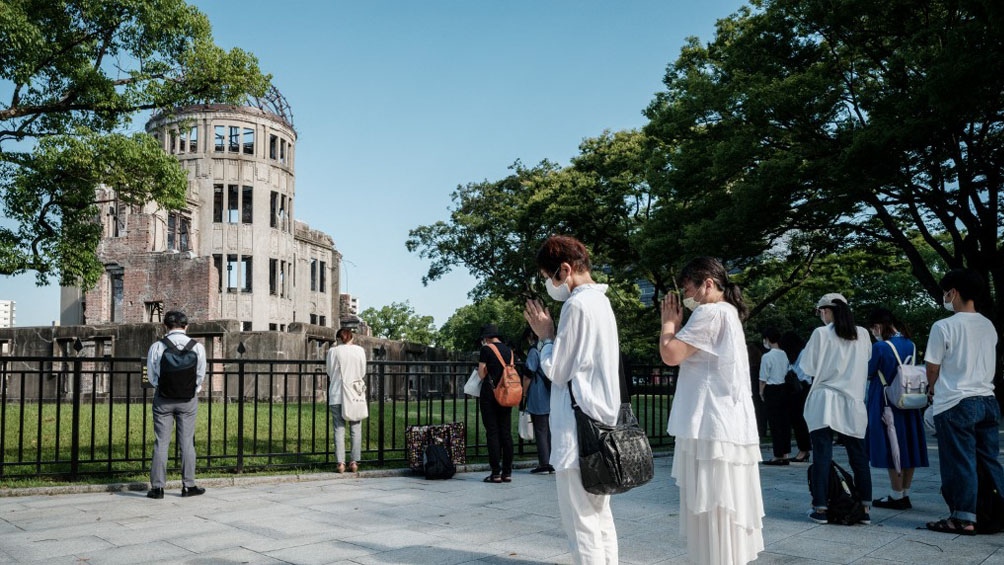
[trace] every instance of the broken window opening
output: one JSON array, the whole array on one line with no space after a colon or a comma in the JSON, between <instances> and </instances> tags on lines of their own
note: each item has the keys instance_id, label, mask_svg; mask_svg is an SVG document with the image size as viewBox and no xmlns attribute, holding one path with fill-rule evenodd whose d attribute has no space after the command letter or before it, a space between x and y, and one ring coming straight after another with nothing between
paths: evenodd
<instances>
[{"instance_id":1,"label":"broken window opening","mask_svg":"<svg viewBox=\"0 0 1004 565\"><path fill-rule=\"evenodd\" d=\"M223 152L225 145L226 126L216 125L215 128L214 142L215 146L214 148L215 152Z\"/></svg>"},{"instance_id":2,"label":"broken window opening","mask_svg":"<svg viewBox=\"0 0 1004 565\"><path fill-rule=\"evenodd\" d=\"M232 224L240 222L238 203L238 185L228 185L227 198L227 222Z\"/></svg>"},{"instance_id":3,"label":"broken window opening","mask_svg":"<svg viewBox=\"0 0 1004 565\"><path fill-rule=\"evenodd\" d=\"M230 126L229 131L229 145L228 150L235 153L240 151L240 128L236 126Z\"/></svg>"},{"instance_id":4,"label":"broken window opening","mask_svg":"<svg viewBox=\"0 0 1004 565\"><path fill-rule=\"evenodd\" d=\"M242 191L242 223L249 224L253 223L253 187L249 186L243 186Z\"/></svg>"},{"instance_id":5,"label":"broken window opening","mask_svg":"<svg viewBox=\"0 0 1004 565\"><path fill-rule=\"evenodd\" d=\"M249 128L245 128L243 135L243 154L254 155L254 130Z\"/></svg>"}]
</instances>

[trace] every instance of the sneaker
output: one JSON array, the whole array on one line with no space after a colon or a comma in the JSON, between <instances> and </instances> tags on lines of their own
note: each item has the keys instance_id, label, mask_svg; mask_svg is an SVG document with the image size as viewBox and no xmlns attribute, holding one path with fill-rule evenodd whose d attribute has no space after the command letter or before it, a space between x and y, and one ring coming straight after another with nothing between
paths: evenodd
<instances>
[{"instance_id":1,"label":"sneaker","mask_svg":"<svg viewBox=\"0 0 1004 565\"><path fill-rule=\"evenodd\" d=\"M871 523L870 514L866 512L862 518L858 521L859 524L866 525L871 525Z\"/></svg>"},{"instance_id":2,"label":"sneaker","mask_svg":"<svg viewBox=\"0 0 1004 565\"><path fill-rule=\"evenodd\" d=\"M888 496L884 498L873 500L871 505L874 507L898 510L912 509L912 505L908 496L905 496L900 499L893 499Z\"/></svg>"},{"instance_id":3,"label":"sneaker","mask_svg":"<svg viewBox=\"0 0 1004 565\"><path fill-rule=\"evenodd\" d=\"M152 499L164 499L164 488L151 488L148 492L146 496Z\"/></svg>"},{"instance_id":4,"label":"sneaker","mask_svg":"<svg viewBox=\"0 0 1004 565\"><path fill-rule=\"evenodd\" d=\"M548 464L547 469L548 474L552 474L552 476L556 472L553 466L549 465Z\"/></svg>"},{"instance_id":5,"label":"sneaker","mask_svg":"<svg viewBox=\"0 0 1004 565\"><path fill-rule=\"evenodd\" d=\"M194 485L190 487L183 487L181 494L182 497L188 497L201 495L205 493L206 489L201 487L195 486Z\"/></svg>"},{"instance_id":6,"label":"sneaker","mask_svg":"<svg viewBox=\"0 0 1004 565\"><path fill-rule=\"evenodd\" d=\"M548 466L538 466L530 471L531 474L533 474L548 473L549 471Z\"/></svg>"},{"instance_id":7,"label":"sneaker","mask_svg":"<svg viewBox=\"0 0 1004 565\"><path fill-rule=\"evenodd\" d=\"M809 519L818 524L827 524L828 522L826 513L816 510L812 510L808 515Z\"/></svg>"}]
</instances>

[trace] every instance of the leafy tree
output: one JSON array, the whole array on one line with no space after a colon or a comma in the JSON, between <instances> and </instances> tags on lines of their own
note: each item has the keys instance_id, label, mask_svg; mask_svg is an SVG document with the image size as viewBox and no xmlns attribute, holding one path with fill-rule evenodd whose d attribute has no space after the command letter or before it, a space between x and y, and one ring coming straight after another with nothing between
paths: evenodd
<instances>
[{"instance_id":1,"label":"leafy tree","mask_svg":"<svg viewBox=\"0 0 1004 565\"><path fill-rule=\"evenodd\" d=\"M527 167L518 161L511 166L512 174L498 181L486 181L459 186L452 196L455 206L448 220L410 230L407 248L432 262L423 283L435 281L453 268L463 266L479 281L470 296L475 299L495 295L509 299L530 293L540 295L543 291L534 259L537 249L547 236L557 233L575 235L590 248L594 265L604 265L628 279L639 272L635 238L652 205L644 175L644 137L638 131L622 131L584 140L570 167L561 168L546 160L534 167Z\"/></svg>"},{"instance_id":2,"label":"leafy tree","mask_svg":"<svg viewBox=\"0 0 1004 565\"><path fill-rule=\"evenodd\" d=\"M440 329L441 346L456 351L474 351L483 324L492 323L498 327L504 341L521 351L525 344L521 342L527 325L523 317L523 302L519 300L509 300L498 297L489 297L457 309Z\"/></svg>"},{"instance_id":3,"label":"leafy tree","mask_svg":"<svg viewBox=\"0 0 1004 565\"><path fill-rule=\"evenodd\" d=\"M125 205L153 201L170 210L184 205L187 178L177 161L162 151L158 142L146 134L125 135L120 132L137 112L147 110L167 111L177 106L205 102L242 104L248 95L263 95L270 78L261 74L255 57L237 48L227 52L213 43L208 18L182 0L8 0L0 4L0 90L8 96L0 105L0 200L12 226L0 227L0 274L12 275L34 270L40 285L55 276L61 284L92 286L103 270L94 253L101 233L93 220L99 213L93 196L99 184L114 189Z\"/></svg>"},{"instance_id":4,"label":"leafy tree","mask_svg":"<svg viewBox=\"0 0 1004 565\"><path fill-rule=\"evenodd\" d=\"M551 231L541 219L548 204L549 187L560 169L546 160L529 169L517 161L510 168L514 173L497 182L485 181L458 187L451 197L456 206L451 212L449 222L442 221L410 230L406 244L409 251L418 252L420 257L432 260L429 271L423 278L424 284L437 280L455 267L464 266L478 281L469 296L476 300L494 296L511 299L531 290L533 281L539 277L533 258L537 249Z\"/></svg>"},{"instance_id":5,"label":"leafy tree","mask_svg":"<svg viewBox=\"0 0 1004 565\"><path fill-rule=\"evenodd\" d=\"M424 345L436 345L438 336L432 316L418 316L409 301L402 302L394 302L388 306L384 306L379 309L371 307L360 313L360 318L364 320L371 329L375 336L392 340L407 341Z\"/></svg>"},{"instance_id":6,"label":"leafy tree","mask_svg":"<svg viewBox=\"0 0 1004 565\"><path fill-rule=\"evenodd\" d=\"M674 220L682 224L682 248L703 247L742 268L754 265L766 251L794 240L794 281L806 280L816 260L848 249L890 244L928 295L940 301L937 280L946 267L972 266L992 283L992 291L980 302L1004 330L1004 257L1001 212L1004 171L1002 130L1004 79L1004 12L983 1L888 1L763 0L718 23L716 38L706 46L692 40L665 74L666 91L659 94L645 112L651 121L645 130L653 150L653 193L668 205L659 209L649 226L657 233Z\"/></svg>"}]
</instances>

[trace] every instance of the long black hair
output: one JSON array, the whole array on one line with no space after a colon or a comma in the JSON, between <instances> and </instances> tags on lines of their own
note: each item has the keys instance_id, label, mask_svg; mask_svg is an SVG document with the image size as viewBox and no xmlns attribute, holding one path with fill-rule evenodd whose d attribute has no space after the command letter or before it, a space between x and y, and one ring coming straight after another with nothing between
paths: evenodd
<instances>
[{"instance_id":1,"label":"long black hair","mask_svg":"<svg viewBox=\"0 0 1004 565\"><path fill-rule=\"evenodd\" d=\"M714 281L718 289L723 291L725 300L737 309L740 320L745 320L748 314L748 308L745 303L741 290L738 285L729 281L727 272L721 262L714 258L708 257L699 257L691 261L681 270L680 281L688 280L695 284L699 284L709 278Z\"/></svg>"},{"instance_id":2,"label":"long black hair","mask_svg":"<svg viewBox=\"0 0 1004 565\"><path fill-rule=\"evenodd\" d=\"M829 305L819 307L832 309L834 330L838 337L848 340L857 340L858 335L854 318L852 313L847 303L839 299L833 299Z\"/></svg>"}]
</instances>

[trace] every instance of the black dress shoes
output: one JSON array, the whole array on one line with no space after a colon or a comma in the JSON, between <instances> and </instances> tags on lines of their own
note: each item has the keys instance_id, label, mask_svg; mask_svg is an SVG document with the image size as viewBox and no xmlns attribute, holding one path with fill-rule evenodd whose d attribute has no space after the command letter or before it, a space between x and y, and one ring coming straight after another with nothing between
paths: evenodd
<instances>
[{"instance_id":1,"label":"black dress shoes","mask_svg":"<svg viewBox=\"0 0 1004 565\"><path fill-rule=\"evenodd\" d=\"M181 497L187 497L196 496L204 494L206 489L201 487L195 486L194 485L190 487L182 487Z\"/></svg>"},{"instance_id":2,"label":"black dress shoes","mask_svg":"<svg viewBox=\"0 0 1004 565\"><path fill-rule=\"evenodd\" d=\"M780 459L776 458L768 460L762 462L763 465L774 466L786 466L790 464L790 461L787 459Z\"/></svg>"},{"instance_id":3,"label":"black dress shoes","mask_svg":"<svg viewBox=\"0 0 1004 565\"><path fill-rule=\"evenodd\" d=\"M164 488L151 488L148 492L146 496L152 499L164 499Z\"/></svg>"}]
</instances>

